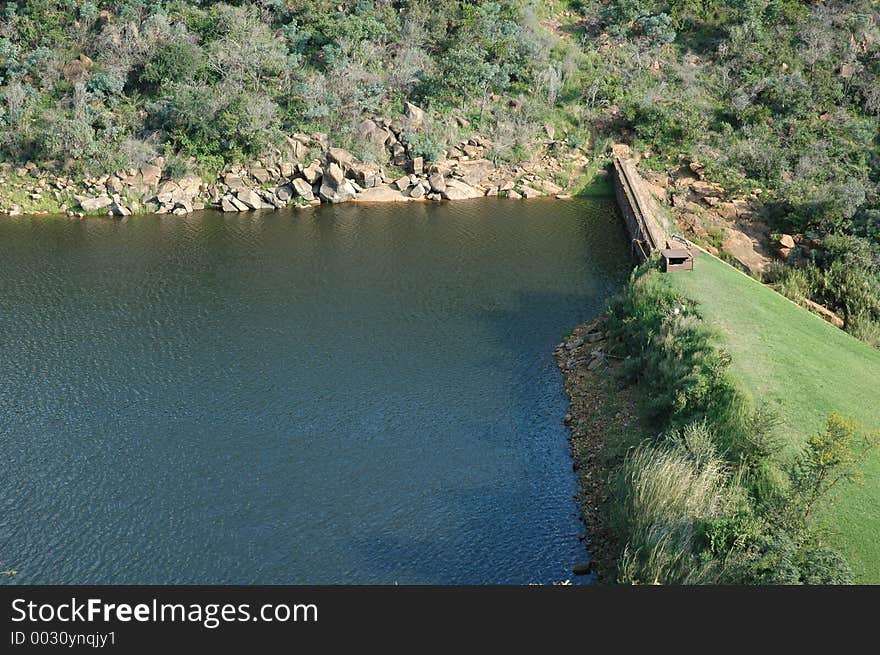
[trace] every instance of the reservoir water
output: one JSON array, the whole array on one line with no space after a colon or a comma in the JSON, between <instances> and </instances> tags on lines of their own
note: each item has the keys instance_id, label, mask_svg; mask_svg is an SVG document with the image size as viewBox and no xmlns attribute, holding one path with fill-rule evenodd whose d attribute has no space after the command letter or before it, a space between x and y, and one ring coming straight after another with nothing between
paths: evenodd
<instances>
[{"instance_id":1,"label":"reservoir water","mask_svg":"<svg viewBox=\"0 0 880 655\"><path fill-rule=\"evenodd\" d=\"M204 212L184 217L148 216L125 219L1 218L0 236L0 568L19 571L1 583L39 584L286 583L547 583L570 578L571 565L586 558L575 499L576 487L563 419L567 403L551 351L569 329L599 313L629 275L628 246L611 200L482 200L433 205L326 206L314 210L230 215Z\"/></svg>"}]
</instances>

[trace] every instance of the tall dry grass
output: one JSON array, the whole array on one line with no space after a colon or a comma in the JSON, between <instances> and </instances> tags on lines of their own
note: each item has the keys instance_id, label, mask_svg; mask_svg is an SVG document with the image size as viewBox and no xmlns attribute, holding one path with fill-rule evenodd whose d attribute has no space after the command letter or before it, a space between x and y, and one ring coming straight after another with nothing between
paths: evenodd
<instances>
[{"instance_id":1,"label":"tall dry grass","mask_svg":"<svg viewBox=\"0 0 880 655\"><path fill-rule=\"evenodd\" d=\"M624 462L615 489L616 494L617 522L626 536L626 545L619 564L619 582L635 584L695 584L713 582L716 574L714 566L700 561L697 555L700 527L703 521L723 516L736 506L737 496L730 472L722 460L714 454L705 426L690 429L695 452L688 451L688 435L683 434L681 442L655 446L642 446L631 452Z\"/></svg>"}]
</instances>

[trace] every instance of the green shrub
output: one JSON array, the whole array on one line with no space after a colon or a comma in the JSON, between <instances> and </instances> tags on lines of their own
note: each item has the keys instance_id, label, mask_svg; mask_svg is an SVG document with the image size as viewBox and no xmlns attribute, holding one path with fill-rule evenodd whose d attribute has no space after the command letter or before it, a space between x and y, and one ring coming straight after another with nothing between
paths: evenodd
<instances>
[{"instance_id":1,"label":"green shrub","mask_svg":"<svg viewBox=\"0 0 880 655\"><path fill-rule=\"evenodd\" d=\"M741 400L726 374L729 356L715 347L714 335L702 322L692 302L677 293L662 274L650 267L636 272L625 292L611 304L608 314L612 346L626 357L623 372L630 382L638 381L653 391L646 401L649 417L663 425L680 427L696 421L707 420L715 424L726 425L738 415Z\"/></svg>"}]
</instances>

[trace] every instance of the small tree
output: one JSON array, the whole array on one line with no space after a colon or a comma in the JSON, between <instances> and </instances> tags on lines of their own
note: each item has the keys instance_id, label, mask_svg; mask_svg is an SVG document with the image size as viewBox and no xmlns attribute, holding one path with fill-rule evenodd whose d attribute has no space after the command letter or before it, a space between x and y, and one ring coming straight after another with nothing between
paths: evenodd
<instances>
[{"instance_id":1,"label":"small tree","mask_svg":"<svg viewBox=\"0 0 880 655\"><path fill-rule=\"evenodd\" d=\"M878 442L878 434L860 434L857 423L852 419L833 412L827 419L824 432L811 438L794 463L791 474L794 495L792 507L796 518L804 523L808 521L817 501L824 497L842 482L854 482L860 480L863 474L857 469Z\"/></svg>"}]
</instances>

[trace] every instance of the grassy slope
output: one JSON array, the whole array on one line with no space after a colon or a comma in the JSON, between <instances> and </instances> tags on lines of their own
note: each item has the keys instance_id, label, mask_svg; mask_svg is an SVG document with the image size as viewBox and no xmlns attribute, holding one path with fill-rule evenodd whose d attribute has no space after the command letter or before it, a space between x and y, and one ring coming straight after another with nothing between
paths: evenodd
<instances>
[{"instance_id":1,"label":"grassy slope","mask_svg":"<svg viewBox=\"0 0 880 655\"><path fill-rule=\"evenodd\" d=\"M778 411L794 444L819 430L828 414L837 411L857 419L864 429L880 429L880 351L873 349L718 260L704 254L698 258L695 273L676 273L674 280L689 297L699 302L705 319L719 331L733 360L731 368L757 403L766 403ZM860 583L880 583L880 452L875 451L862 468L865 475L863 484L845 486L824 510L823 519L832 532L832 540L844 550Z\"/></svg>"}]
</instances>

